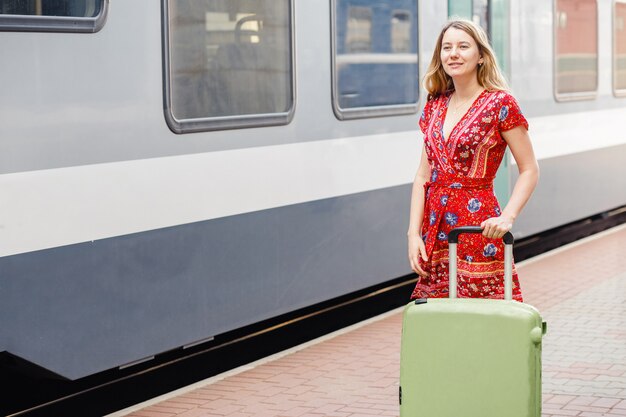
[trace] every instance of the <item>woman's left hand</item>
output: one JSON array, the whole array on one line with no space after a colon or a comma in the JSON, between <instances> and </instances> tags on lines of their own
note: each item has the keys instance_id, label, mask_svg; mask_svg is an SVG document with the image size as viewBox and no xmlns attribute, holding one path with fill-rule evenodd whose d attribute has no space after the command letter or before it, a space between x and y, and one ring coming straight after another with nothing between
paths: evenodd
<instances>
[{"instance_id":1,"label":"woman's left hand","mask_svg":"<svg viewBox=\"0 0 626 417\"><path fill-rule=\"evenodd\" d=\"M507 216L502 215L498 217L493 217L486 220L481 223L481 228L483 228L483 235L488 238L502 238L506 232L510 231L513 225L513 219Z\"/></svg>"}]
</instances>

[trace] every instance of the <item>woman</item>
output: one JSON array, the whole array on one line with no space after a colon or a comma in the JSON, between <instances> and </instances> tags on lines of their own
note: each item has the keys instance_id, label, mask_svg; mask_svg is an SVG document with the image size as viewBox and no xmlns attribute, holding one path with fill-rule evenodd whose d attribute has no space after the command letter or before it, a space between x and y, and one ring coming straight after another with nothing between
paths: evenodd
<instances>
[{"instance_id":1,"label":"woman","mask_svg":"<svg viewBox=\"0 0 626 417\"><path fill-rule=\"evenodd\" d=\"M408 239L409 260L412 268L420 277L410 298L448 297L448 265L447 234L452 228L469 225L480 225L484 230L482 235L462 235L458 249L458 297L503 298L503 244L500 238L511 229L514 221L528 200L537 183L539 171L527 130L528 125L515 99L511 96L484 31L470 21L454 20L445 25L438 39L430 65L424 80L424 86L429 94L419 125L424 135L424 145L421 161L413 184ZM502 211L493 192L493 181L508 144L519 168L519 176L507 205ZM513 285L513 299L523 301L517 275L514 268Z\"/></svg>"}]
</instances>

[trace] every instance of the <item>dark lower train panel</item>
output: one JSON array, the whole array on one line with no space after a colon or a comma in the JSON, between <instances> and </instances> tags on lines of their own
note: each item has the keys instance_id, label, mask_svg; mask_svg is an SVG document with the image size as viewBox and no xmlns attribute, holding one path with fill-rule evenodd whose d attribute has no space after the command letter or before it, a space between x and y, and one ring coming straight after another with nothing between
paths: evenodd
<instances>
[{"instance_id":1,"label":"dark lower train panel","mask_svg":"<svg viewBox=\"0 0 626 417\"><path fill-rule=\"evenodd\" d=\"M124 236L0 258L0 351L6 351L66 378L76 379L122 365L383 282L407 274L406 245L407 210L410 196L410 185L395 187Z\"/></svg>"},{"instance_id":2,"label":"dark lower train panel","mask_svg":"<svg viewBox=\"0 0 626 417\"><path fill-rule=\"evenodd\" d=\"M0 349L66 378L76 379L110 369L366 288L408 274L405 237L411 185L400 186L91 242L0 258ZM516 224L517 237L525 237L626 204L626 190L615 186L615 180L626 176L622 162L626 146L619 146L542 160L539 186Z\"/></svg>"}]
</instances>

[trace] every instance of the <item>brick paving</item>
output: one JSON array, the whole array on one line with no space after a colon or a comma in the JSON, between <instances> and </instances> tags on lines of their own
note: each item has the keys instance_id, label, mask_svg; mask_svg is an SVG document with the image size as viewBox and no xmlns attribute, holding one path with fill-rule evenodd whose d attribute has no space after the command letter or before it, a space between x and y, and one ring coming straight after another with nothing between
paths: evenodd
<instances>
[{"instance_id":1,"label":"brick paving","mask_svg":"<svg viewBox=\"0 0 626 417\"><path fill-rule=\"evenodd\" d=\"M401 312L396 310L377 318L306 344L252 365L241 368L109 416L158 417L357 417L398 416L399 349L401 326ZM546 254L518 265L525 301L537 307L549 324L543 347L543 417L577 416L581 417L626 416L626 225L622 225L597 238Z\"/></svg>"}]
</instances>

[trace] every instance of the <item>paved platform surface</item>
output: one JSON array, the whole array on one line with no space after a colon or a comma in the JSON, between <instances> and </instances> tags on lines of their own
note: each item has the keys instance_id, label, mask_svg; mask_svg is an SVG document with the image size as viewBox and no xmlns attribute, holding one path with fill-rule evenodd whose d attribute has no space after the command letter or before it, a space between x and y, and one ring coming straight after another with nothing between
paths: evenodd
<instances>
[{"instance_id":1,"label":"paved platform surface","mask_svg":"<svg viewBox=\"0 0 626 417\"><path fill-rule=\"evenodd\" d=\"M394 311L257 362L209 379L128 409L115 413L110 416L157 417L359 417L398 416L399 353L401 326L401 311ZM587 417L626 416L626 224L606 232L519 264L518 269L525 301L539 309L549 324L543 347L543 417L572 416Z\"/></svg>"}]
</instances>

